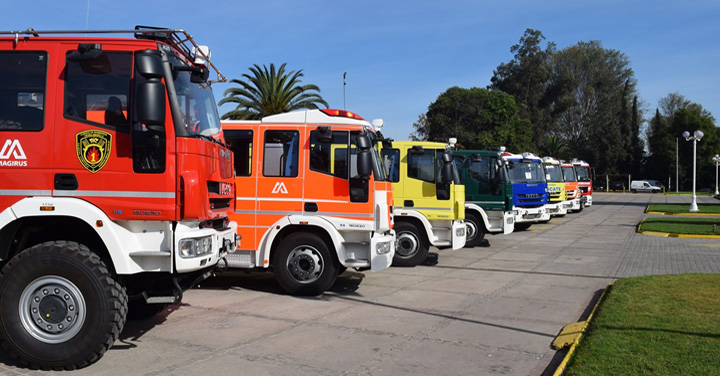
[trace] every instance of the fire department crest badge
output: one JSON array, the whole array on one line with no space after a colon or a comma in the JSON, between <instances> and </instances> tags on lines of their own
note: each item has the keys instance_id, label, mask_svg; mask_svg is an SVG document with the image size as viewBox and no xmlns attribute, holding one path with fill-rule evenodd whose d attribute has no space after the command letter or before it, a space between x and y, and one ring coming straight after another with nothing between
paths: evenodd
<instances>
[{"instance_id":1,"label":"fire department crest badge","mask_svg":"<svg viewBox=\"0 0 720 376\"><path fill-rule=\"evenodd\" d=\"M107 162L110 156L112 136L110 133L98 130L88 130L76 134L76 150L79 161L90 173L95 173L103 168Z\"/></svg>"}]
</instances>

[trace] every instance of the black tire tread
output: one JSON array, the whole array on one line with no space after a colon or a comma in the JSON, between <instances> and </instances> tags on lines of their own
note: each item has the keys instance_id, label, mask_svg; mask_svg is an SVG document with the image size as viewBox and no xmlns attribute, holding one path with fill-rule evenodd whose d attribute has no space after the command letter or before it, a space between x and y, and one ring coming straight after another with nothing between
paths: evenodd
<instances>
[{"instance_id":1,"label":"black tire tread","mask_svg":"<svg viewBox=\"0 0 720 376\"><path fill-rule=\"evenodd\" d=\"M113 308L111 322L108 330L104 333L104 337L88 355L82 359L66 364L55 364L45 363L40 360L30 359L23 357L12 347L4 336L0 335L0 346L23 365L32 369L53 370L73 370L85 367L97 361L116 341L123 329L127 318L127 309L128 297L126 291L113 276L99 256L84 245L73 241L55 240L36 245L21 252L11 259L0 271L0 281L4 278L20 261L37 253L59 252L80 259L82 263L92 271L104 285L105 292L112 297Z\"/></svg>"}]
</instances>

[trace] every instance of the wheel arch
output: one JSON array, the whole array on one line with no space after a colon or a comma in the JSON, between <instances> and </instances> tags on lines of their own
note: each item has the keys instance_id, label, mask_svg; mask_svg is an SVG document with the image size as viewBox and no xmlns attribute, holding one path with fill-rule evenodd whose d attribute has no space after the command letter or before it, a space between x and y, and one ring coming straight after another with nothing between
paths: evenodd
<instances>
[{"instance_id":1,"label":"wheel arch","mask_svg":"<svg viewBox=\"0 0 720 376\"><path fill-rule=\"evenodd\" d=\"M113 262L107 247L97 232L85 221L76 217L64 215L57 216L37 216L21 217L7 225L0 230L0 255L3 265L14 256L26 249L45 242L58 240L73 241L84 245L95 252L110 269L115 273Z\"/></svg>"},{"instance_id":2,"label":"wheel arch","mask_svg":"<svg viewBox=\"0 0 720 376\"><path fill-rule=\"evenodd\" d=\"M320 218L314 217L303 218L300 220L291 220L285 217L273 225L270 230L264 235L265 239L261 243L260 261L268 260L270 265L272 265L277 248L282 241L292 234L299 232L308 232L316 235L325 243L333 256L333 260L337 265L341 265L339 252L342 245L342 241L333 226L328 222ZM336 234L335 238L331 233ZM302 222L307 224L300 224Z\"/></svg>"}]
</instances>

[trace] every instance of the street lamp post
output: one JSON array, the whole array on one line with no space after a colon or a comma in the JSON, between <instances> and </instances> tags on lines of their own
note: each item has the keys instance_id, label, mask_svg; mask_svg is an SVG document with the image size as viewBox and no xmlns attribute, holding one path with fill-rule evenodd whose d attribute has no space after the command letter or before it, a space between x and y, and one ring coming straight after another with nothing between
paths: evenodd
<instances>
[{"instance_id":1,"label":"street lamp post","mask_svg":"<svg viewBox=\"0 0 720 376\"><path fill-rule=\"evenodd\" d=\"M697 206L696 195L696 146L697 142L701 140L704 135L702 131L696 130L692 136L690 134L688 131L683 132L683 137L688 141L693 141L693 180L692 201L690 207L689 212L698 212L699 210Z\"/></svg>"},{"instance_id":2,"label":"street lamp post","mask_svg":"<svg viewBox=\"0 0 720 376\"><path fill-rule=\"evenodd\" d=\"M715 196L720 195L720 193L718 189L718 165L720 162L720 155L716 154L712 159L714 162L716 169L716 183Z\"/></svg>"}]
</instances>

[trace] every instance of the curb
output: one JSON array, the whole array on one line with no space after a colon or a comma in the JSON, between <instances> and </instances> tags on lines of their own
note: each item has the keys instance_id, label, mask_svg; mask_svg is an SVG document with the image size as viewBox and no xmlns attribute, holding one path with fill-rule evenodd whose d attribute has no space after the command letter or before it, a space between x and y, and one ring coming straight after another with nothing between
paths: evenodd
<instances>
[{"instance_id":1,"label":"curb","mask_svg":"<svg viewBox=\"0 0 720 376\"><path fill-rule=\"evenodd\" d=\"M681 213L667 212L663 212L647 211L647 208L645 212L646 214L665 215L669 215L690 216L695 216L716 217L720 217L720 213L698 213L700 212L694 213Z\"/></svg>"},{"instance_id":2,"label":"curb","mask_svg":"<svg viewBox=\"0 0 720 376\"><path fill-rule=\"evenodd\" d=\"M587 320L576 323L569 324L564 327L553 342L554 347L559 337L563 335L563 332L566 332L566 328L574 333L570 334L565 334L571 342L571 346L564 358L553 374L553 376L558 376L562 375L569 361L581 339L586 329L599 306L604 299L608 291L613 284L611 282L604 290L587 319ZM559 350L569 344L564 342L562 346L556 349Z\"/></svg>"},{"instance_id":3,"label":"curb","mask_svg":"<svg viewBox=\"0 0 720 376\"><path fill-rule=\"evenodd\" d=\"M720 235L706 235L686 234L670 233L651 231L637 230L637 232L643 235L652 236L665 237L686 238L709 239L720 239Z\"/></svg>"}]
</instances>

